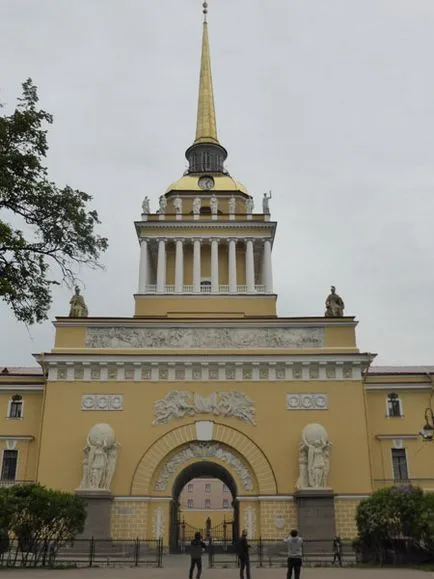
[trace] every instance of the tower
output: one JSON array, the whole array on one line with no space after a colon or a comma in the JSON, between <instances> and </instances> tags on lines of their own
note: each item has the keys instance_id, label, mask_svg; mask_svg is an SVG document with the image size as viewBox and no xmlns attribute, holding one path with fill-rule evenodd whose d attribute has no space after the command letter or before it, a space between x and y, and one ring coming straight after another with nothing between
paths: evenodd
<instances>
[{"instance_id":1,"label":"tower","mask_svg":"<svg viewBox=\"0 0 434 579\"><path fill-rule=\"evenodd\" d=\"M144 205L142 219L135 224L140 246L139 284L135 300L135 317L155 316L160 317L226 317L275 316L276 310L273 289L271 255L276 226L270 219L268 200L264 202L263 213L253 213L253 199L244 186L232 177L223 166L228 153L218 140L212 78L206 4L205 2L197 114L196 138L186 152L188 168L182 177L170 185L159 201L159 210L150 214L148 201Z\"/></svg>"}]
</instances>

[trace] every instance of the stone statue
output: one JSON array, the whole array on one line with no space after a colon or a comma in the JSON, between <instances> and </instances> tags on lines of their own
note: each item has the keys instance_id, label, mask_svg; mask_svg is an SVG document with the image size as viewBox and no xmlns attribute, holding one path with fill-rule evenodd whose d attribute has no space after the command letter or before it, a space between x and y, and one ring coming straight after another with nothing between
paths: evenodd
<instances>
[{"instance_id":1,"label":"stone statue","mask_svg":"<svg viewBox=\"0 0 434 579\"><path fill-rule=\"evenodd\" d=\"M80 485L80 489L87 490L109 490L115 470L119 448L119 444L115 440L115 435L113 429L107 424L96 424L90 430L87 439L87 444L84 449L83 466L83 477Z\"/></svg>"},{"instance_id":2,"label":"stone statue","mask_svg":"<svg viewBox=\"0 0 434 579\"><path fill-rule=\"evenodd\" d=\"M246 213L250 215L251 214L252 214L254 207L254 202L253 197L249 196L246 200L245 202L246 206Z\"/></svg>"},{"instance_id":3,"label":"stone statue","mask_svg":"<svg viewBox=\"0 0 434 579\"><path fill-rule=\"evenodd\" d=\"M162 194L159 198L159 214L165 215L164 214L166 213L167 205L167 200L165 196L163 195Z\"/></svg>"},{"instance_id":4,"label":"stone statue","mask_svg":"<svg viewBox=\"0 0 434 579\"><path fill-rule=\"evenodd\" d=\"M88 316L88 309L85 303L84 299L82 295L80 295L80 290L77 285L75 288L75 295L71 298L70 303L70 308L69 317L78 318L83 318Z\"/></svg>"},{"instance_id":5,"label":"stone statue","mask_svg":"<svg viewBox=\"0 0 434 579\"><path fill-rule=\"evenodd\" d=\"M182 213L182 200L178 194L174 199L173 202L174 207L176 215L181 215Z\"/></svg>"},{"instance_id":6,"label":"stone statue","mask_svg":"<svg viewBox=\"0 0 434 579\"><path fill-rule=\"evenodd\" d=\"M195 197L193 201L193 214L196 215L200 215L201 203L201 198L199 197Z\"/></svg>"},{"instance_id":7,"label":"stone statue","mask_svg":"<svg viewBox=\"0 0 434 579\"><path fill-rule=\"evenodd\" d=\"M143 201L142 204L142 214L146 214L146 215L150 213L150 203L149 198L150 197L146 196Z\"/></svg>"},{"instance_id":8,"label":"stone statue","mask_svg":"<svg viewBox=\"0 0 434 579\"><path fill-rule=\"evenodd\" d=\"M272 195L271 190L268 195L265 192L263 195L262 206L263 204L263 214L269 215L270 213L269 205L269 201L272 197Z\"/></svg>"},{"instance_id":9,"label":"stone statue","mask_svg":"<svg viewBox=\"0 0 434 579\"><path fill-rule=\"evenodd\" d=\"M213 193L211 197L210 203L211 213L213 215L217 215L218 209L218 202L215 193Z\"/></svg>"},{"instance_id":10,"label":"stone statue","mask_svg":"<svg viewBox=\"0 0 434 579\"><path fill-rule=\"evenodd\" d=\"M325 317L344 317L344 303L342 299L339 295L335 293L336 291L335 286L331 286L331 292L327 298L325 303L326 307Z\"/></svg>"},{"instance_id":11,"label":"stone statue","mask_svg":"<svg viewBox=\"0 0 434 579\"><path fill-rule=\"evenodd\" d=\"M231 215L235 214L236 205L236 201L234 196L232 195L229 200L228 205L228 210Z\"/></svg>"},{"instance_id":12,"label":"stone statue","mask_svg":"<svg viewBox=\"0 0 434 579\"><path fill-rule=\"evenodd\" d=\"M299 449L299 477L296 484L297 489L301 490L310 488L319 489L326 489L329 470L329 454L331 445L326 431L322 425L313 423L308 425L303 429L302 438Z\"/></svg>"}]
</instances>

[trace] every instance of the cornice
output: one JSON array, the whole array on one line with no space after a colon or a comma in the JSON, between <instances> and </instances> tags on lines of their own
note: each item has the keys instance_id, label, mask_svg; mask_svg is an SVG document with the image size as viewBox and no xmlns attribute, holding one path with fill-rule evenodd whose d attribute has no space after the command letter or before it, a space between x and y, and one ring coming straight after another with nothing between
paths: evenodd
<instances>
[{"instance_id":1,"label":"cornice","mask_svg":"<svg viewBox=\"0 0 434 579\"><path fill-rule=\"evenodd\" d=\"M31 392L39 392L44 390L45 386L43 382L37 385L25 384L12 384L14 383L4 384L0 383L0 392L24 391Z\"/></svg>"},{"instance_id":2,"label":"cornice","mask_svg":"<svg viewBox=\"0 0 434 579\"><path fill-rule=\"evenodd\" d=\"M31 441L35 440L35 437L32 435L0 435L0 440L27 440Z\"/></svg>"},{"instance_id":3,"label":"cornice","mask_svg":"<svg viewBox=\"0 0 434 579\"><path fill-rule=\"evenodd\" d=\"M418 382L405 383L386 382L374 384L366 383L365 386L365 391L384 391L407 390L431 390L432 388L431 383L425 382L416 383Z\"/></svg>"}]
</instances>

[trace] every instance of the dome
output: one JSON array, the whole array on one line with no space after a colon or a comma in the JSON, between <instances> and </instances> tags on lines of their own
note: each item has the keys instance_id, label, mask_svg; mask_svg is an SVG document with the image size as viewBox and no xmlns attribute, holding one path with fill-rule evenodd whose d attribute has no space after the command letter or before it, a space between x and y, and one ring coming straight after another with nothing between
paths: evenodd
<instances>
[{"instance_id":1,"label":"dome","mask_svg":"<svg viewBox=\"0 0 434 579\"><path fill-rule=\"evenodd\" d=\"M213 175L215 185L211 191L216 193L223 192L229 192L238 191L247 195L248 193L246 187L228 175ZM202 191L198 184L199 180L202 175L186 175L170 185L166 191L166 193L173 191L184 191L186 192L191 191Z\"/></svg>"}]
</instances>

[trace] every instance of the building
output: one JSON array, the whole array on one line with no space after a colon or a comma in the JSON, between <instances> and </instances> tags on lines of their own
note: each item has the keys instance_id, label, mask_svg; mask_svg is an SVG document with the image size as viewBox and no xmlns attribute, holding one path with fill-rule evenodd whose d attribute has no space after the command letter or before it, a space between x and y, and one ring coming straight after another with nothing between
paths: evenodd
<instances>
[{"instance_id":1,"label":"building","mask_svg":"<svg viewBox=\"0 0 434 579\"><path fill-rule=\"evenodd\" d=\"M0 412L1 484L36 480L47 486L79 493L89 505L85 536L121 538L162 538L175 551L179 537L181 489L198 478L216 478L226 485L232 497L235 532L246 526L250 537L280 538L295 526L308 538L331 537L336 533L348 540L356 535L354 515L358 502L379 487L410 480L426 489L433 489L434 464L427 460L419 434L433 391L434 367L386 368L372 366L374 355L357 349L355 317L345 316L335 296L329 299L339 307L326 317L277 318L272 271L272 250L276 226L264 196L262 212L253 212L252 199L245 187L223 168L228 151L218 141L207 25L204 21L196 138L186 152L189 169L160 196L158 212L152 212L146 199L141 217L135 224L140 248L139 281L132 318L88 317L78 303L69 316L55 318L56 338L52 350L36 356L41 369L0 368Z\"/></svg>"}]
</instances>

